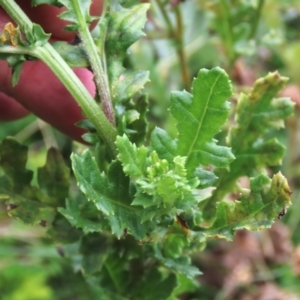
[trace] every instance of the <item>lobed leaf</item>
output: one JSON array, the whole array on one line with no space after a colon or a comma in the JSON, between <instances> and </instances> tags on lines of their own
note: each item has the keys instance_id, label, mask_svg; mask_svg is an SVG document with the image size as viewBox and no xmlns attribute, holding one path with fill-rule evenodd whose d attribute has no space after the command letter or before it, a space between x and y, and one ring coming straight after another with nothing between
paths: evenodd
<instances>
[{"instance_id":1,"label":"lobed leaf","mask_svg":"<svg viewBox=\"0 0 300 300\"><path fill-rule=\"evenodd\" d=\"M219 132L221 127L227 119L229 111L229 104L227 101L232 94L232 88L227 74L221 68L216 68L209 70L201 69L197 77L193 82L192 95L187 92L173 92L171 96L171 113L177 121L178 135L178 154L187 157L187 168L189 172L193 172L196 167L201 164L206 165L210 164L224 167L230 164L234 158L229 149L217 145L213 139L214 135Z\"/></svg>"},{"instance_id":2,"label":"lobed leaf","mask_svg":"<svg viewBox=\"0 0 300 300\"><path fill-rule=\"evenodd\" d=\"M78 31L78 26L79 22L84 22L89 23L98 18L90 16L89 9L90 11L91 0L79 1L81 0L59 0L59 2L67 9L58 16L62 19L71 23L71 24L67 25L65 29L65 30L70 31ZM83 17L84 19L81 18Z\"/></svg>"},{"instance_id":3,"label":"lobed leaf","mask_svg":"<svg viewBox=\"0 0 300 300\"><path fill-rule=\"evenodd\" d=\"M158 247L155 247L155 256L163 265L169 269L170 269L191 279L198 275L202 274L201 273L197 267L191 266L191 261L190 257L186 256L181 256L176 258L164 257L162 253Z\"/></svg>"},{"instance_id":4,"label":"lobed leaf","mask_svg":"<svg viewBox=\"0 0 300 300\"><path fill-rule=\"evenodd\" d=\"M149 106L148 97L147 95L142 95L137 99L133 102L134 108L135 108L139 115L138 119L134 120L135 121L129 124L128 123L128 127L132 132L131 137L131 141L137 144L141 144L145 139L148 131L148 127L147 114Z\"/></svg>"},{"instance_id":5,"label":"lobed leaf","mask_svg":"<svg viewBox=\"0 0 300 300\"><path fill-rule=\"evenodd\" d=\"M73 168L77 181L79 187L89 200L93 201L98 210L102 212L110 225L112 233L116 235L119 238L127 231L132 234L135 238L140 240L145 236L148 229L146 223L141 224L140 219L140 209L131 206L132 198L129 191L129 178L126 177L119 162L112 163L110 167L107 175L100 173L96 161L91 155L89 151L85 151L82 155L71 155Z\"/></svg>"},{"instance_id":6,"label":"lobed leaf","mask_svg":"<svg viewBox=\"0 0 300 300\"><path fill-rule=\"evenodd\" d=\"M232 190L237 179L242 176L253 176L264 167L269 166L280 166L285 148L276 138L272 138L272 132L283 126L283 119L292 114L294 105L289 99L285 98L277 99L273 97L286 85L287 78L280 76L278 72L273 73L269 73L266 77L258 79L255 83L249 95L242 94L238 101L236 119L236 124L232 129L229 136L229 142L232 147L232 151L236 158L230 166L229 170L223 172L216 189L213 193L212 197L203 202L203 212L207 221L214 216L216 203Z\"/></svg>"},{"instance_id":7,"label":"lobed leaf","mask_svg":"<svg viewBox=\"0 0 300 300\"><path fill-rule=\"evenodd\" d=\"M273 73L269 73L266 77L258 79L255 83L254 86L249 95L242 94L238 101L236 120L236 126L231 131L229 140L234 152L237 153L252 145L258 138L262 136L272 128L278 129L278 128L283 127L283 119L287 117L293 113L293 104L288 98L274 98L277 94L285 85L287 81L287 77L281 77L277 71Z\"/></svg>"},{"instance_id":8,"label":"lobed leaf","mask_svg":"<svg viewBox=\"0 0 300 300\"><path fill-rule=\"evenodd\" d=\"M58 211L69 221L71 225L77 228L81 228L82 229L84 233L101 232L105 227L106 223L105 220L91 220L82 214L82 210L80 206L78 205L77 201L68 199L66 202L66 208L61 208L63 207L58 208Z\"/></svg>"},{"instance_id":9,"label":"lobed leaf","mask_svg":"<svg viewBox=\"0 0 300 300\"><path fill-rule=\"evenodd\" d=\"M159 215L166 210L170 213L175 209L181 207L186 202L194 201L192 194L193 190L199 183L198 178L187 179L187 174L185 166L186 158L179 156L174 157L170 163L165 159L160 159L155 151L152 151L148 157L148 149L143 146L138 148L130 142L128 138L124 135L123 137L117 137L116 143L119 153L118 158L122 163L125 174L130 175L136 184L138 191L132 204L139 205L149 209L142 212L142 220L152 219L157 214ZM160 208L163 211L158 211L154 214L154 207Z\"/></svg>"},{"instance_id":10,"label":"lobed leaf","mask_svg":"<svg viewBox=\"0 0 300 300\"><path fill-rule=\"evenodd\" d=\"M31 183L34 173L26 168L28 147L20 144L11 138L5 138L0 145L0 166L3 174L0 178L0 193L7 196L3 197L6 201L9 215L29 224L40 224L41 226L48 227L52 226L52 222L56 214L56 206L63 203L68 192L69 186L69 171L65 165L59 153L53 149L49 150L47 162L44 167L40 168L38 178L40 188L36 186L32 186Z\"/></svg>"},{"instance_id":11,"label":"lobed leaf","mask_svg":"<svg viewBox=\"0 0 300 300\"><path fill-rule=\"evenodd\" d=\"M195 171L195 175L198 179L200 182L199 186L197 187L200 189L202 189L214 186L215 183L217 182L218 178L214 173L200 168L197 168Z\"/></svg>"},{"instance_id":12,"label":"lobed leaf","mask_svg":"<svg viewBox=\"0 0 300 300\"><path fill-rule=\"evenodd\" d=\"M73 45L69 43L61 41L57 41L51 44L56 51L60 54L65 61L71 68L80 67L85 68L90 66L90 64L86 53L82 45L81 44L75 45Z\"/></svg>"},{"instance_id":13,"label":"lobed leaf","mask_svg":"<svg viewBox=\"0 0 300 300\"><path fill-rule=\"evenodd\" d=\"M9 178L14 191L17 192L21 191L25 187L23 186L29 185L33 177L33 171L26 169L28 147L20 144L12 138L6 138L1 142L0 147L0 165L3 170L8 178Z\"/></svg>"},{"instance_id":14,"label":"lobed leaf","mask_svg":"<svg viewBox=\"0 0 300 300\"><path fill-rule=\"evenodd\" d=\"M21 29L24 31L24 32L26 39L29 43L31 47L36 46L41 46L45 45L48 41L51 35L44 32L43 28L38 24L33 23L32 27L27 27L27 26Z\"/></svg>"},{"instance_id":15,"label":"lobed leaf","mask_svg":"<svg viewBox=\"0 0 300 300\"><path fill-rule=\"evenodd\" d=\"M105 54L107 62L107 68L108 76L114 101L117 102L123 102L131 98L131 96L142 88L144 84L148 81L149 73L144 71L134 72L128 72L124 75L123 61L127 54L127 49L141 37L145 34L142 30L147 19L146 13L149 8L149 4L139 4L130 8L131 9L124 8L118 5L111 7L111 11L105 16L107 24L105 30L106 35L105 46Z\"/></svg>"},{"instance_id":16,"label":"lobed leaf","mask_svg":"<svg viewBox=\"0 0 300 300\"><path fill-rule=\"evenodd\" d=\"M134 71L136 72L131 72L128 74L123 74L116 83L112 85L113 89L112 90L112 95L116 102L119 103L123 103L127 101L133 97L138 91L140 91L149 80L149 72L147 71Z\"/></svg>"},{"instance_id":17,"label":"lobed leaf","mask_svg":"<svg viewBox=\"0 0 300 300\"><path fill-rule=\"evenodd\" d=\"M156 152L161 159L165 159L169 162L172 162L174 158L177 154L177 150L178 146L177 140L172 138L167 132L160 128L156 127L152 132L151 137L151 145L152 149Z\"/></svg>"},{"instance_id":18,"label":"lobed leaf","mask_svg":"<svg viewBox=\"0 0 300 300\"><path fill-rule=\"evenodd\" d=\"M41 190L54 200L51 201L51 205L58 206L64 204L65 200L68 196L69 190L70 174L70 170L65 164L62 156L59 151L54 148L50 148L47 153L47 157L46 164L42 167L38 169L38 183Z\"/></svg>"},{"instance_id":19,"label":"lobed leaf","mask_svg":"<svg viewBox=\"0 0 300 300\"><path fill-rule=\"evenodd\" d=\"M131 143L126 135L121 136L123 137L118 136L116 140L116 145L119 151L118 159L122 162L124 172L128 175L135 178L144 176L146 167L146 162L148 153L148 149L144 146L137 148L136 145Z\"/></svg>"},{"instance_id":20,"label":"lobed leaf","mask_svg":"<svg viewBox=\"0 0 300 300\"><path fill-rule=\"evenodd\" d=\"M148 270L138 283L135 288L132 292L133 294L132 299L137 300L141 299L145 300L160 299L166 299L170 296L177 285L176 277L173 273L166 275L168 276L163 276L159 270L155 268L150 268L152 269Z\"/></svg>"},{"instance_id":21,"label":"lobed leaf","mask_svg":"<svg viewBox=\"0 0 300 300\"><path fill-rule=\"evenodd\" d=\"M170 165L166 160L160 160L155 152L152 152L149 166L147 168L146 177L137 179L136 183L141 189L145 193L153 196L151 203L156 205L158 207L162 207L170 211L174 210L182 202L190 201L193 189L193 187L197 186L199 182L196 180L192 181L188 181L185 166L185 158L178 156L174 157L173 161Z\"/></svg>"},{"instance_id":22,"label":"lobed leaf","mask_svg":"<svg viewBox=\"0 0 300 300\"><path fill-rule=\"evenodd\" d=\"M244 189L239 199L235 201L230 201L224 200L217 203L217 208L215 220L209 228L205 230L205 234L209 237L213 237L224 238L228 240L232 240L235 231L240 229L257 230L265 228L269 228L280 213L291 205L291 192L285 177L284 178L280 172L273 176L272 180L265 175L262 174L250 179L250 190Z\"/></svg>"}]
</instances>

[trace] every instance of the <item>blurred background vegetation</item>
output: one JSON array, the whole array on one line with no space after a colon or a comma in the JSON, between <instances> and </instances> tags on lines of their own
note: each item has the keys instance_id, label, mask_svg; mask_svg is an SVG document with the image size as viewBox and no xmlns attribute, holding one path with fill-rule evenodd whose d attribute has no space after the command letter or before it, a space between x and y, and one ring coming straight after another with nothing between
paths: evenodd
<instances>
[{"instance_id":1,"label":"blurred background vegetation","mask_svg":"<svg viewBox=\"0 0 300 300\"><path fill-rule=\"evenodd\" d=\"M146 87L149 98L149 107L148 118L154 126L166 127L169 132L174 132L174 121L168 113L170 90L190 90L192 79L201 68L223 67L229 74L234 86L234 95L231 101L233 110L240 92L249 90L256 79L276 70L282 75L290 78L289 83L281 95L291 97L295 104L295 115L287 120L285 129L278 132L276 137L286 145L286 154L282 167L271 169L270 173L282 170L287 177L293 193L293 204L284 218L277 221L271 229L253 233L245 231L238 232L234 242L216 241L209 243L206 249L192 258L204 275L199 276L200 288L181 299L218 300L222 299L259 300L286 300L300 299L300 241L299 218L300 204L299 200L300 188L300 110L300 2L296 0L203 0L153 0L145 30L147 35L131 48L126 64L126 68L149 70L151 81ZM60 245L53 245L47 236L43 227L33 227L25 226L7 216L5 204L0 203L0 299L4 300L97 299L97 292L83 280L79 272L75 272L61 250ZM71 152L82 145L75 144L66 137L42 121L32 115L16 122L0 123L0 140L9 135L29 146L28 168L34 171L45 164L47 149L52 146L58 148L62 153L68 166ZM225 144L224 135L234 120L230 120L219 137ZM137 0L125 1L124 6L134 5Z\"/></svg>"}]
</instances>

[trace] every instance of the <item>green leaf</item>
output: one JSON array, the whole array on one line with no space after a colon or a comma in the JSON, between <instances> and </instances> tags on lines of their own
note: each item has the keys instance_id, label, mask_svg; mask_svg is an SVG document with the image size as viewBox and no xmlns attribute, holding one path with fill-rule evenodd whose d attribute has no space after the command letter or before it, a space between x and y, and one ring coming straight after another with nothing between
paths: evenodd
<instances>
[{"instance_id":1,"label":"green leaf","mask_svg":"<svg viewBox=\"0 0 300 300\"><path fill-rule=\"evenodd\" d=\"M126 135L121 136L123 137L118 136L116 140L116 145L119 151L118 159L122 162L124 172L132 177L140 177L144 176L146 167L146 162L148 151L148 149L144 146L137 148L136 145L131 143Z\"/></svg>"},{"instance_id":2,"label":"green leaf","mask_svg":"<svg viewBox=\"0 0 300 300\"><path fill-rule=\"evenodd\" d=\"M165 256L173 258L177 258L181 256L185 249L189 247L189 241L186 235L184 234L180 234L176 233L169 233L165 238L163 242L163 246L164 254Z\"/></svg>"},{"instance_id":3,"label":"green leaf","mask_svg":"<svg viewBox=\"0 0 300 300\"><path fill-rule=\"evenodd\" d=\"M257 230L270 227L282 210L288 208L291 204L291 192L286 179L279 171L271 180L265 175L260 175L250 180L250 190L244 189L240 198L235 201L230 201L224 200L218 203L217 206L216 218L212 226L205 230L205 234L209 237L213 237L224 238L232 241L235 231L240 229Z\"/></svg>"},{"instance_id":4,"label":"green leaf","mask_svg":"<svg viewBox=\"0 0 300 300\"><path fill-rule=\"evenodd\" d=\"M178 297L182 294L189 293L196 291L198 288L199 290L199 284L197 280L193 278L193 279L187 277L181 274L177 274L177 284L175 290L174 288L172 295L166 300L176 300L181 299Z\"/></svg>"},{"instance_id":5,"label":"green leaf","mask_svg":"<svg viewBox=\"0 0 300 300\"><path fill-rule=\"evenodd\" d=\"M155 247L155 257L167 268L172 270L177 273L182 274L189 278L193 279L196 276L201 274L201 273L197 267L191 266L191 261L190 257L186 256L181 256L177 258L172 258L164 257L158 247Z\"/></svg>"},{"instance_id":6,"label":"green leaf","mask_svg":"<svg viewBox=\"0 0 300 300\"><path fill-rule=\"evenodd\" d=\"M146 171L147 177L137 179L136 182L143 192L149 195L153 195L153 199L151 203L171 211L182 204L182 202L190 201L193 199L192 194L193 188L198 185L199 181L188 181L185 166L186 158L178 156L174 157L173 161L170 165L165 159L160 160L156 153L157 152L152 152L150 157L149 164Z\"/></svg>"},{"instance_id":7,"label":"green leaf","mask_svg":"<svg viewBox=\"0 0 300 300\"><path fill-rule=\"evenodd\" d=\"M149 4L140 4L127 9L126 9L118 5L111 7L111 11L105 16L107 24L106 31L105 52L107 63L108 76L114 100L120 102L130 99L131 95L132 95L142 88L144 84L148 81L148 72L135 72L122 74L124 70L123 66L123 62L127 54L127 49L140 38L144 34L142 30L147 19L146 13L149 8ZM121 79L125 76L124 80ZM133 84L131 87L128 85Z\"/></svg>"},{"instance_id":8,"label":"green leaf","mask_svg":"<svg viewBox=\"0 0 300 300\"><path fill-rule=\"evenodd\" d=\"M215 139L212 139L212 141L206 143L200 148L191 155L190 154L190 158L189 165L195 166L194 167L199 165L200 161L202 165L207 166L211 164L216 165L214 166L223 168L227 167L229 163L235 159L230 149L230 148L223 146L218 146Z\"/></svg>"},{"instance_id":9,"label":"green leaf","mask_svg":"<svg viewBox=\"0 0 300 300\"><path fill-rule=\"evenodd\" d=\"M36 47L45 45L48 41L51 36L51 34L46 34L41 26L38 24L33 23L33 26L31 27L27 27L22 28L24 31L26 39L29 42L30 46L36 46Z\"/></svg>"},{"instance_id":10,"label":"green leaf","mask_svg":"<svg viewBox=\"0 0 300 300\"><path fill-rule=\"evenodd\" d=\"M198 167L195 171L195 175L198 179L200 182L199 186L197 187L200 189L202 189L213 186L217 181L218 179L216 175L212 172L199 168Z\"/></svg>"},{"instance_id":11,"label":"green leaf","mask_svg":"<svg viewBox=\"0 0 300 300\"><path fill-rule=\"evenodd\" d=\"M89 277L94 274L95 275L99 272L104 271L105 267L104 264L107 263L108 265L110 260L109 255L112 256L112 252L114 249L114 245L112 244L112 240L111 236L103 235L95 233L91 233L83 236L81 240L79 251L82 257L82 263L81 268L83 271L85 276ZM117 264L121 262L117 257ZM122 269L122 265L117 266ZM118 279L116 276L115 278L117 281ZM114 275L118 275L115 272Z\"/></svg>"},{"instance_id":12,"label":"green leaf","mask_svg":"<svg viewBox=\"0 0 300 300\"><path fill-rule=\"evenodd\" d=\"M79 240L82 236L82 231L76 228L69 223L65 217L59 214L58 213L52 223L52 227L47 231L48 236L53 239L56 243L64 244L68 244L73 243Z\"/></svg>"},{"instance_id":13,"label":"green leaf","mask_svg":"<svg viewBox=\"0 0 300 300\"><path fill-rule=\"evenodd\" d=\"M230 134L230 143L233 149L233 151L237 156L239 151L244 151L244 149L250 146L260 137L272 128L278 129L284 126L283 119L287 117L293 113L293 106L294 106L290 100L286 98L281 98L273 99L276 95L285 85L288 78L282 77L276 72L274 73L269 73L266 77L258 79L249 95L242 94L238 101L236 120L236 125L232 130Z\"/></svg>"},{"instance_id":14,"label":"green leaf","mask_svg":"<svg viewBox=\"0 0 300 300\"><path fill-rule=\"evenodd\" d=\"M259 140L249 148L239 150L237 154L237 161L232 163L231 170L232 178L236 178L240 176L245 175L251 176L254 170L262 166L278 166L282 163L282 159L285 151L285 146L280 143L276 138L266 140Z\"/></svg>"},{"instance_id":15,"label":"green leaf","mask_svg":"<svg viewBox=\"0 0 300 300\"><path fill-rule=\"evenodd\" d=\"M37 6L41 4L46 4L54 6L60 7L62 6L59 0L31 0L31 5L33 6Z\"/></svg>"},{"instance_id":16,"label":"green leaf","mask_svg":"<svg viewBox=\"0 0 300 300\"><path fill-rule=\"evenodd\" d=\"M133 235L137 239L141 239L146 236L147 228L147 224L145 223L141 224L139 215L141 210L131 206L132 198L129 192L129 179L125 175L119 162L112 163L109 169L107 176L105 174L101 174L95 160L91 155L89 151L86 151L80 156L73 154L72 157L73 169L80 189L87 197L91 201L93 201L98 210L102 212L109 223L112 233L116 235L119 238L127 231Z\"/></svg>"},{"instance_id":17,"label":"green leaf","mask_svg":"<svg viewBox=\"0 0 300 300\"><path fill-rule=\"evenodd\" d=\"M47 160L45 166L38 169L38 182L40 189L53 199L55 200L50 203L55 206L58 206L64 203L68 195L69 191L70 175L70 171L68 167L66 167L65 163L62 156L59 151L53 148L49 148L47 155Z\"/></svg>"},{"instance_id":18,"label":"green leaf","mask_svg":"<svg viewBox=\"0 0 300 300\"><path fill-rule=\"evenodd\" d=\"M54 149L50 149L47 156L47 161L44 167L38 169L38 179L39 187L31 185L33 174L31 170L26 169L28 147L20 144L12 138L7 138L0 143L0 166L3 174L0 178L0 193L5 195L9 215L22 221L29 224L38 224L44 227L48 227L52 226L52 222L56 214L56 207L64 202L69 190L69 170L65 165L61 155Z\"/></svg>"},{"instance_id":19,"label":"green leaf","mask_svg":"<svg viewBox=\"0 0 300 300\"><path fill-rule=\"evenodd\" d=\"M215 68L210 70L201 69L197 77L193 82L192 94L185 92L173 92L171 96L171 113L177 121L178 134L178 154L187 157L187 168L189 172L193 172L196 167L201 164L206 165L210 164L224 167L230 164L234 158L229 149L223 147L217 146L212 137L219 132L221 127L227 119L229 111L229 104L226 100L232 95L232 88L227 74L221 68Z\"/></svg>"},{"instance_id":20,"label":"green leaf","mask_svg":"<svg viewBox=\"0 0 300 300\"><path fill-rule=\"evenodd\" d=\"M112 85L113 89L112 90L112 95L115 100L116 103L123 103L129 100L139 91L140 91L149 80L149 72L147 71L134 71L136 72L131 72L128 74L126 73L121 76L115 85Z\"/></svg>"},{"instance_id":21,"label":"green leaf","mask_svg":"<svg viewBox=\"0 0 300 300\"><path fill-rule=\"evenodd\" d=\"M163 300L167 299L171 295L177 284L176 277L174 274L170 274L164 278L160 272L155 268L151 268L142 278L138 283L133 291L133 297L132 299L136 300L140 299L147 300Z\"/></svg>"},{"instance_id":22,"label":"green leaf","mask_svg":"<svg viewBox=\"0 0 300 300\"><path fill-rule=\"evenodd\" d=\"M152 132L151 137L151 146L153 150L157 152L158 156L162 159L166 159L168 162L172 162L177 153L177 147L178 149L177 140L172 138L167 132L160 128L156 127Z\"/></svg>"},{"instance_id":23,"label":"green leaf","mask_svg":"<svg viewBox=\"0 0 300 300\"><path fill-rule=\"evenodd\" d=\"M16 193L20 192L26 185L30 185L30 183L33 177L33 172L27 169L26 168L28 147L20 144L12 138L6 138L1 142L0 147L0 165L8 177L10 178L13 189Z\"/></svg>"},{"instance_id":24,"label":"green leaf","mask_svg":"<svg viewBox=\"0 0 300 300\"><path fill-rule=\"evenodd\" d=\"M56 213L54 208L42 203L38 201L34 201L16 194L7 193L10 197L7 203L8 214L12 217L23 221L24 223L34 225L39 225L43 227L50 227Z\"/></svg>"},{"instance_id":25,"label":"green leaf","mask_svg":"<svg viewBox=\"0 0 300 300\"><path fill-rule=\"evenodd\" d=\"M55 50L59 53L68 65L72 68L80 67L85 68L90 66L90 64L86 53L82 45L81 44L77 45L73 45L69 43L61 41L58 41L51 44Z\"/></svg>"},{"instance_id":26,"label":"green leaf","mask_svg":"<svg viewBox=\"0 0 300 300\"><path fill-rule=\"evenodd\" d=\"M137 205L142 205L145 209L153 205L163 210L157 213L158 215L164 212L174 213L174 209L182 207L183 203L194 201L192 194L193 190L199 183L198 178L187 179L187 174L185 166L186 158L179 156L174 157L171 163L164 159L160 159L155 151L152 151L148 158L148 150L143 146L139 148L132 144L126 136L117 137L116 145L119 151L118 159L122 162L124 172L132 177L135 181L137 186L141 191L135 194L135 199L132 204ZM143 221L154 217L153 207L142 214ZM144 194L152 196L152 198L145 196Z\"/></svg>"},{"instance_id":27,"label":"green leaf","mask_svg":"<svg viewBox=\"0 0 300 300\"><path fill-rule=\"evenodd\" d=\"M104 267L102 269L100 273L100 280L101 286L105 287L106 290L113 292L119 295L124 295L125 292L131 279L128 272L125 267L126 261L125 262L126 257L114 254L107 257L104 263ZM110 298L113 299L115 298Z\"/></svg>"},{"instance_id":28,"label":"green leaf","mask_svg":"<svg viewBox=\"0 0 300 300\"><path fill-rule=\"evenodd\" d=\"M288 98L273 98L286 84L287 78L280 76L277 71L257 80L249 95L242 94L238 100L236 119L236 124L232 129L229 136L229 142L232 147L232 151L236 158L232 163L229 170L223 172L216 189L213 193L212 197L203 202L203 212L207 221L214 216L216 203L222 199L229 192L231 192L237 179L242 176L253 176L264 167L269 166L276 166L280 165L284 153L285 147L274 138L272 138L274 131L283 126L283 119L292 114L294 105Z\"/></svg>"},{"instance_id":29,"label":"green leaf","mask_svg":"<svg viewBox=\"0 0 300 300\"><path fill-rule=\"evenodd\" d=\"M23 59L21 61L16 64L11 67L13 67L12 70L12 87L15 87L17 84L20 78L21 72L21 71L23 64L24 61L22 61Z\"/></svg>"},{"instance_id":30,"label":"green leaf","mask_svg":"<svg viewBox=\"0 0 300 300\"><path fill-rule=\"evenodd\" d=\"M89 23L99 18L90 16L89 10L91 4L91 0L80 1L78 0L60 0L58 1L68 9L59 15L60 18L71 23L71 24L67 25L65 29L65 30L70 31L77 31L79 21L80 22L85 22ZM81 15L85 19L83 20L81 19Z\"/></svg>"},{"instance_id":31,"label":"green leaf","mask_svg":"<svg viewBox=\"0 0 300 300\"><path fill-rule=\"evenodd\" d=\"M130 140L138 145L145 141L146 136L148 128L147 114L149 105L148 100L148 95L144 94L137 98L124 104L119 104L115 106L118 121L118 131L120 135L125 133L126 135L130 137Z\"/></svg>"},{"instance_id":32,"label":"green leaf","mask_svg":"<svg viewBox=\"0 0 300 300\"><path fill-rule=\"evenodd\" d=\"M109 224L102 214L97 208L93 202L87 201L83 194L80 193L75 199L67 199L66 204L66 208L59 207L58 210L74 227L82 229L84 233L100 232L109 228Z\"/></svg>"}]
</instances>

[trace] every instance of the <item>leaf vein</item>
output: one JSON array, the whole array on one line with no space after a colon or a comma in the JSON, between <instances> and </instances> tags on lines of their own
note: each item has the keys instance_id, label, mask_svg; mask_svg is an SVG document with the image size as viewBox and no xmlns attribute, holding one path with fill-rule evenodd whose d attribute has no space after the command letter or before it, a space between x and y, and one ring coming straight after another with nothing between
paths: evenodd
<instances>
[{"instance_id":1,"label":"leaf vein","mask_svg":"<svg viewBox=\"0 0 300 300\"><path fill-rule=\"evenodd\" d=\"M199 120L197 129L196 134L192 142L187 155L187 161L188 161L193 150L199 135L202 125L204 118L205 115L208 108L208 104L211 100L212 92L219 79L221 75L221 72L216 79L212 86L208 87L210 88L210 92L206 102L205 105L205 109L203 113L202 114L200 121ZM203 82L207 85L206 81Z\"/></svg>"}]
</instances>

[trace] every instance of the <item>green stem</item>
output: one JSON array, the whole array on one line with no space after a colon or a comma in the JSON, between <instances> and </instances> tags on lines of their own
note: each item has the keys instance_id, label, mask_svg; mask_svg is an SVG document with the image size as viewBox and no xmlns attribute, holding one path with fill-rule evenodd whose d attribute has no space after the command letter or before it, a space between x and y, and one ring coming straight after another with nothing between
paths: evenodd
<instances>
[{"instance_id":1,"label":"green stem","mask_svg":"<svg viewBox=\"0 0 300 300\"><path fill-rule=\"evenodd\" d=\"M254 38L257 31L258 26L261 15L262 9L264 5L265 1L266 0L259 0L258 6L256 12L255 21L254 19L253 25L251 31L249 35L249 40L253 39Z\"/></svg>"},{"instance_id":2,"label":"green stem","mask_svg":"<svg viewBox=\"0 0 300 300\"><path fill-rule=\"evenodd\" d=\"M178 58L179 61L182 80L184 87L187 91L190 91L191 87L191 82L189 72L187 67L186 56L183 45L183 29L182 18L180 9L178 5L175 8L175 13L177 28L176 27L177 30L174 29L171 21L167 13L164 4L160 1L162 0L156 0L156 2L165 22L166 23L168 32L170 37L175 40L176 46L176 51Z\"/></svg>"},{"instance_id":3,"label":"green stem","mask_svg":"<svg viewBox=\"0 0 300 300\"><path fill-rule=\"evenodd\" d=\"M226 1L222 0L221 2L220 0L221 17L221 21L223 26L223 42L225 46L226 50L226 53L228 57L228 64L230 69L231 69L236 59L236 56L234 48L233 35L230 22L230 8L226 2Z\"/></svg>"},{"instance_id":4,"label":"green stem","mask_svg":"<svg viewBox=\"0 0 300 300\"><path fill-rule=\"evenodd\" d=\"M94 73L96 85L98 89L104 112L107 118L111 123L115 125L115 119L114 112L112 104L110 90L107 75L104 70L105 69L99 57L98 51L90 32L79 4L78 0L72 0L73 7L77 17L78 23L78 29L81 40L89 58L90 63Z\"/></svg>"},{"instance_id":5,"label":"green stem","mask_svg":"<svg viewBox=\"0 0 300 300\"><path fill-rule=\"evenodd\" d=\"M215 216L216 210L216 203L224 199L225 195L231 191L233 191L232 190L237 179L233 176L231 176L232 174L226 172L226 173L221 176L218 184L216 188L213 192L210 198L201 202L199 206L203 214L203 217L206 222L211 222Z\"/></svg>"},{"instance_id":6,"label":"green stem","mask_svg":"<svg viewBox=\"0 0 300 300\"><path fill-rule=\"evenodd\" d=\"M82 83L72 70L62 58L48 42L42 46L28 47L17 46L17 47L4 46L0 47L0 52L3 53L26 54L39 58L50 68L71 94L75 99L82 109L84 113L91 121L94 125L99 135L109 148L111 156L114 157L118 154L114 143L117 135L117 131L113 125L111 125L98 105ZM22 29L32 29L33 24L13 0L0 0L0 4L5 10L20 27Z\"/></svg>"},{"instance_id":7,"label":"green stem","mask_svg":"<svg viewBox=\"0 0 300 300\"><path fill-rule=\"evenodd\" d=\"M189 72L187 67L186 56L183 46L183 28L181 11L180 10L179 5L177 5L175 9L176 20L177 26L177 32L176 36L177 42L177 54L179 58L181 73L182 78L184 86L184 88L188 91L192 90L191 89L191 82Z\"/></svg>"},{"instance_id":8,"label":"green stem","mask_svg":"<svg viewBox=\"0 0 300 300\"><path fill-rule=\"evenodd\" d=\"M169 36L173 38L175 37L175 33L173 28L172 23L169 17L161 0L156 0L156 2L160 11L167 26L167 29L169 33Z\"/></svg>"}]
</instances>

